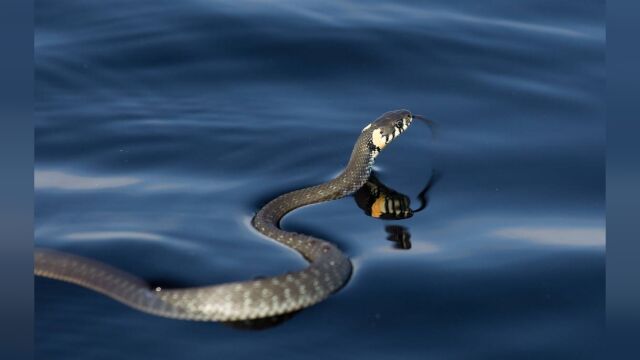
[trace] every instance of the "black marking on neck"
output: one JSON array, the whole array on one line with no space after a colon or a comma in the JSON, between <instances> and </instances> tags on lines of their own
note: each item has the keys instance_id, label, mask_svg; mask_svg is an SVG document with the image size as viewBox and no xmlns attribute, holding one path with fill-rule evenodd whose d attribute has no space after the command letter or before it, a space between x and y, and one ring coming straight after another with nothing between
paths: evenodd
<instances>
[{"instance_id":1,"label":"black marking on neck","mask_svg":"<svg viewBox=\"0 0 640 360\"><path fill-rule=\"evenodd\" d=\"M367 144L368 147L371 152L380 152L381 149L377 146L374 144L372 140L369 140Z\"/></svg>"}]
</instances>

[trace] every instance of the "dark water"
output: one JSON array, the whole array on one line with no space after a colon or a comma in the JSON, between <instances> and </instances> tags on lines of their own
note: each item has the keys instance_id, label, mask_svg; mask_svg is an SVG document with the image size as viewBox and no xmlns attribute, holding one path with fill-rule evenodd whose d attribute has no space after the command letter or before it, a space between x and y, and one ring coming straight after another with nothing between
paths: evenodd
<instances>
[{"instance_id":1,"label":"dark water","mask_svg":"<svg viewBox=\"0 0 640 360\"><path fill-rule=\"evenodd\" d=\"M306 264L297 254L256 234L248 224L253 213L266 201L281 192L327 180L340 171L361 128L385 111L404 107L440 122L435 139L427 126L416 124L377 158L376 173L383 185L411 198L413 209L421 205L416 196L435 172L442 175L428 191L428 206L407 220L382 220L367 216L352 197L301 209L286 217L283 226L319 235L338 244L353 259L354 273L346 287L326 301L263 331L242 330L216 323L179 322L145 315L90 291L50 280L36 279L36 351L40 359L226 359L237 358L508 359L594 358L601 349L604 328L604 6L603 1L420 1L349 3L334 0L305 2L155 1L36 1L35 59L36 93L36 244L102 260L164 286L191 286L247 279L303 268Z\"/></svg>"}]
</instances>

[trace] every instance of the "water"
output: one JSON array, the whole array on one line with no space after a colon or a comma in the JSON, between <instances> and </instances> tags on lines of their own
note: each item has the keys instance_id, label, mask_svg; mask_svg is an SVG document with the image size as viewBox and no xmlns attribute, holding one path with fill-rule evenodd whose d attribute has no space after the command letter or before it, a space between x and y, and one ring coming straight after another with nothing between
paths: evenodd
<instances>
[{"instance_id":1,"label":"water","mask_svg":"<svg viewBox=\"0 0 640 360\"><path fill-rule=\"evenodd\" d=\"M404 220L382 220L367 216L352 197L301 209L286 217L282 226L318 235L338 244L353 260L354 274L346 287L326 301L262 331L235 328L217 323L180 322L145 315L88 290L46 279L36 279L36 355L44 359L228 359L232 358L435 359L593 358L601 349L604 330L604 5L602 1L563 2L547 1L414 1L349 4L336 0L307 2L167 1L37 2L35 23L36 129L36 245L71 252L107 262L162 286L195 286L276 274L306 266L297 254L257 234L249 225L252 214L266 201L282 192L328 180L341 170L362 127L385 111L403 107L437 120L440 126L433 139L428 127L416 123L377 158L376 173L382 184L411 198L414 210L420 203L416 197L435 172L442 175L429 190L427 208ZM388 238L409 240L410 248Z\"/></svg>"}]
</instances>

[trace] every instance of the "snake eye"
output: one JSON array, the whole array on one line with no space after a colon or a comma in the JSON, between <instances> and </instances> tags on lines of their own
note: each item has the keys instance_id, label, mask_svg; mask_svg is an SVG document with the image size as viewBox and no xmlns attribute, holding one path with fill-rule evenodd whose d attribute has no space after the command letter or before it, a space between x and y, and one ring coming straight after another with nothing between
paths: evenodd
<instances>
[{"instance_id":1,"label":"snake eye","mask_svg":"<svg viewBox=\"0 0 640 360\"><path fill-rule=\"evenodd\" d=\"M402 120L398 120L397 122L396 120L395 126L399 128L402 128L404 124Z\"/></svg>"}]
</instances>

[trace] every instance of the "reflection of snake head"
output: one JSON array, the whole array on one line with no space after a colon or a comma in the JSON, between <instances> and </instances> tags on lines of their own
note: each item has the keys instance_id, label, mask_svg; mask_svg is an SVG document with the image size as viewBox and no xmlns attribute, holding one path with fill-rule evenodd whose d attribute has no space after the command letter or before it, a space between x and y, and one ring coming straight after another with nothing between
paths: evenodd
<instances>
[{"instance_id":1,"label":"reflection of snake head","mask_svg":"<svg viewBox=\"0 0 640 360\"><path fill-rule=\"evenodd\" d=\"M425 187L417 196L421 206L412 210L410 198L406 195L398 192L388 187L377 178L376 174L372 172L367 181L360 189L355 192L354 197L357 204L364 211L366 215L387 220L396 220L405 219L410 217L426 208L428 201L427 194L433 185L440 179L441 175L439 172L434 172Z\"/></svg>"},{"instance_id":2,"label":"reflection of snake head","mask_svg":"<svg viewBox=\"0 0 640 360\"><path fill-rule=\"evenodd\" d=\"M394 220L405 219L413 216L413 211L410 207L410 199L405 195L395 191L382 184L373 173L372 173L366 184L355 193L355 200L359 207L364 210L367 215L377 218L388 220Z\"/></svg>"},{"instance_id":3,"label":"reflection of snake head","mask_svg":"<svg viewBox=\"0 0 640 360\"><path fill-rule=\"evenodd\" d=\"M393 110L385 113L363 129L363 133L366 132L370 137L368 144L370 149L374 155L374 157L388 144L395 138L407 129L414 117L409 110Z\"/></svg>"},{"instance_id":4,"label":"reflection of snake head","mask_svg":"<svg viewBox=\"0 0 640 360\"><path fill-rule=\"evenodd\" d=\"M401 194L393 194L401 196L387 197L382 195L374 202L371 208L371 216L383 219L404 219L413 216L413 213L410 207L410 200L405 196Z\"/></svg>"}]
</instances>

